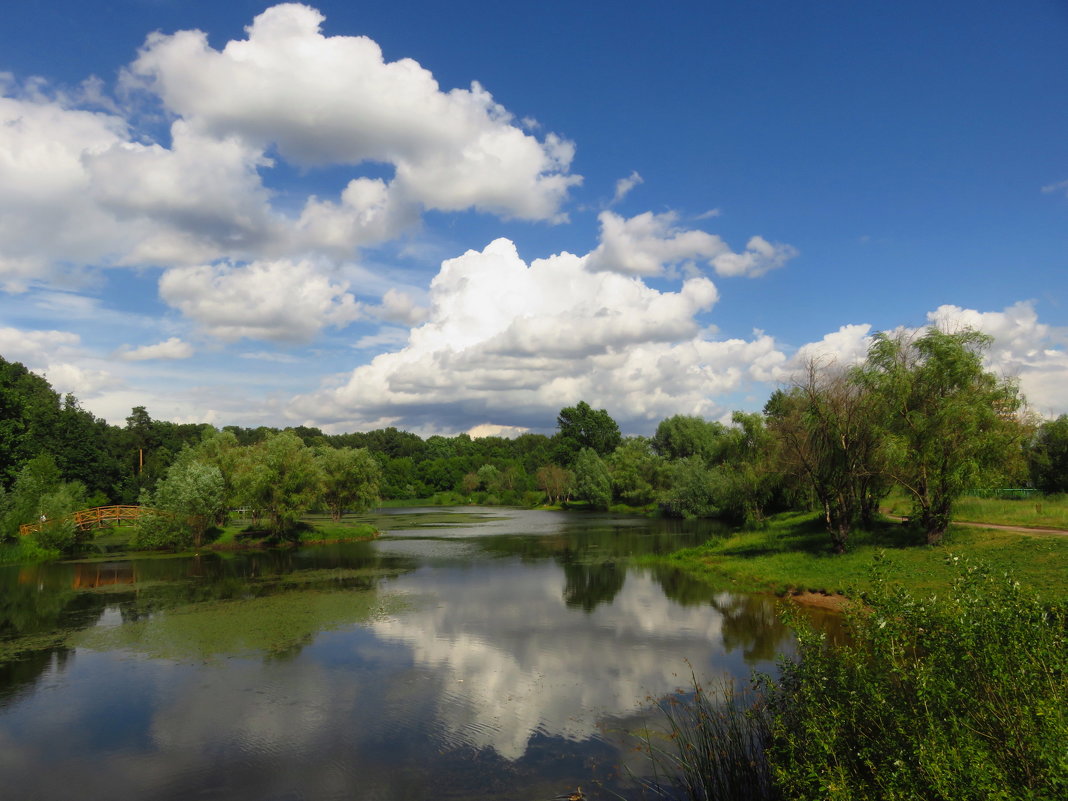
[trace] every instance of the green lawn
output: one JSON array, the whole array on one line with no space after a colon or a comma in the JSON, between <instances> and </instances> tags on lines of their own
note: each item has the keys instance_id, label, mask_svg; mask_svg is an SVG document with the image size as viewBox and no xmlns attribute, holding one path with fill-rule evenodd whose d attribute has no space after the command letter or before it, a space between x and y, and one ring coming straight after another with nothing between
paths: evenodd
<instances>
[{"instance_id":1,"label":"green lawn","mask_svg":"<svg viewBox=\"0 0 1068 801\"><path fill-rule=\"evenodd\" d=\"M1043 527L1068 529L1068 495L1037 496L1026 499L1003 499L963 497L954 502L953 515L954 520L1032 527ZM910 513L910 501L903 492L895 491L880 505L887 513L905 516Z\"/></svg>"},{"instance_id":2,"label":"green lawn","mask_svg":"<svg viewBox=\"0 0 1068 801\"><path fill-rule=\"evenodd\" d=\"M948 561L954 557L983 560L997 571L1009 571L1022 583L1048 599L1068 599L1068 536L1017 533L953 525L940 546L927 546L922 537L900 524L886 523L871 531L855 533L847 554L833 555L828 537L817 514L792 514L777 515L766 530L741 532L666 556L666 561L711 583L742 590L811 591L852 594L869 588L872 565L880 558L889 562L893 576L916 593L936 593L945 589L956 573Z\"/></svg>"}]
</instances>

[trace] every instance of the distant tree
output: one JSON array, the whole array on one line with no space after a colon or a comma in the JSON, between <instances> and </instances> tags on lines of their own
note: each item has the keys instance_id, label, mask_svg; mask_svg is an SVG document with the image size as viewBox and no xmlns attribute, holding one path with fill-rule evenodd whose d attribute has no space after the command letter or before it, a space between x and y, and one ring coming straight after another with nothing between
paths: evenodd
<instances>
[{"instance_id":1,"label":"distant tree","mask_svg":"<svg viewBox=\"0 0 1068 801\"><path fill-rule=\"evenodd\" d=\"M557 418L556 452L557 458L568 464L573 463L582 449L589 448L599 455L604 456L612 452L620 443L622 439L618 425L611 417L605 409L594 410L585 401L581 401L575 406L562 409Z\"/></svg>"},{"instance_id":2,"label":"distant tree","mask_svg":"<svg viewBox=\"0 0 1068 801\"><path fill-rule=\"evenodd\" d=\"M660 422L652 439L652 448L661 456L669 460L675 460L698 455L709 465L720 462L727 428L719 422L707 421L700 417L683 415L675 415Z\"/></svg>"},{"instance_id":3,"label":"distant tree","mask_svg":"<svg viewBox=\"0 0 1068 801\"><path fill-rule=\"evenodd\" d=\"M1016 385L984 370L981 361L993 338L970 329L950 334L931 327L919 338L881 333L875 336L865 364L855 375L879 399L885 471L907 491L913 500L914 515L932 543L940 541L951 519L953 502L966 490L977 485L984 475L996 473L1017 444L1022 430L1016 416L1021 403Z\"/></svg>"},{"instance_id":4,"label":"distant tree","mask_svg":"<svg viewBox=\"0 0 1068 801\"><path fill-rule=\"evenodd\" d=\"M64 482L42 495L38 502L38 527L33 536L38 545L44 548L62 552L70 550L76 543L78 531L72 513L86 506L86 488L79 482Z\"/></svg>"},{"instance_id":5,"label":"distant tree","mask_svg":"<svg viewBox=\"0 0 1068 801\"><path fill-rule=\"evenodd\" d=\"M224 494L224 506L216 517L215 524L220 526L225 522L229 507L234 506L237 500L237 475L244 456L245 449L240 445L236 436L231 430L216 431L214 429L205 433L200 443L192 448L197 460L203 463L213 465L218 468L223 480Z\"/></svg>"},{"instance_id":6,"label":"distant tree","mask_svg":"<svg viewBox=\"0 0 1068 801\"><path fill-rule=\"evenodd\" d=\"M378 464L367 449L335 448L321 446L314 452L323 477L322 497L335 522L341 518L345 511L359 512L372 508L378 502L381 473Z\"/></svg>"},{"instance_id":7,"label":"distant tree","mask_svg":"<svg viewBox=\"0 0 1068 801\"><path fill-rule=\"evenodd\" d=\"M263 442L248 448L237 477L238 496L267 519L269 533L277 537L296 538L295 525L300 518L315 502L319 496L322 480L322 474L311 450L294 433L285 432L269 436Z\"/></svg>"},{"instance_id":8,"label":"distant tree","mask_svg":"<svg viewBox=\"0 0 1068 801\"><path fill-rule=\"evenodd\" d=\"M168 469L153 491L142 496L143 505L159 510L164 514L142 520L134 539L140 546L159 547L202 547L205 531L217 520L226 503L225 482L221 471L216 465L198 461L195 450L186 448Z\"/></svg>"},{"instance_id":9,"label":"distant tree","mask_svg":"<svg viewBox=\"0 0 1068 801\"><path fill-rule=\"evenodd\" d=\"M12 490L6 495L6 509L0 538L12 538L17 536L20 525L40 522L42 498L57 491L63 483L59 469L50 455L42 454L24 463L17 474Z\"/></svg>"},{"instance_id":10,"label":"distant tree","mask_svg":"<svg viewBox=\"0 0 1068 801\"><path fill-rule=\"evenodd\" d=\"M591 448L583 448L579 453L575 461L573 469L574 477L574 492L577 497L588 502L592 506L599 509L607 509L612 498L611 479L606 464L595 450Z\"/></svg>"},{"instance_id":11,"label":"distant tree","mask_svg":"<svg viewBox=\"0 0 1068 801\"><path fill-rule=\"evenodd\" d=\"M716 516L719 512L714 491L715 487L714 475L700 456L692 455L670 462L667 469L667 488L662 492L661 503L666 512L672 515L687 518Z\"/></svg>"},{"instance_id":12,"label":"distant tree","mask_svg":"<svg viewBox=\"0 0 1068 801\"><path fill-rule=\"evenodd\" d=\"M764 525L768 510L786 506L783 464L776 442L763 414L735 411L732 416L732 425L726 432L721 453L723 461L712 469L714 503L721 516L755 529Z\"/></svg>"},{"instance_id":13,"label":"distant tree","mask_svg":"<svg viewBox=\"0 0 1068 801\"><path fill-rule=\"evenodd\" d=\"M1068 492L1068 415L1062 415L1056 419L1043 422L1038 428L1029 445L1027 453L1031 477L1035 487L1046 493L1061 493Z\"/></svg>"},{"instance_id":14,"label":"distant tree","mask_svg":"<svg viewBox=\"0 0 1068 801\"><path fill-rule=\"evenodd\" d=\"M565 499L570 492L573 481L573 474L564 468L554 464L550 464L540 467L536 472L536 481L538 488L545 492L549 504L554 505Z\"/></svg>"},{"instance_id":15,"label":"distant tree","mask_svg":"<svg viewBox=\"0 0 1068 801\"><path fill-rule=\"evenodd\" d=\"M630 437L623 440L619 447L609 455L606 461L611 476L613 495L628 504L639 506L654 502L663 483L664 461L653 451L649 439L642 437Z\"/></svg>"},{"instance_id":16,"label":"distant tree","mask_svg":"<svg viewBox=\"0 0 1068 801\"><path fill-rule=\"evenodd\" d=\"M500 490L500 484L502 476L501 472L495 465L489 464L484 464L476 471L479 481L480 488L489 492L496 492Z\"/></svg>"}]
</instances>

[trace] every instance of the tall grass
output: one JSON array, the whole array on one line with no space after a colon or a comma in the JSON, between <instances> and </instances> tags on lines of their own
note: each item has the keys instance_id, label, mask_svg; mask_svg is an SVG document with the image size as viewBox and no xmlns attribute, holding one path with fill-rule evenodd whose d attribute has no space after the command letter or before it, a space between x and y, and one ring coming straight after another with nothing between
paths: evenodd
<instances>
[{"instance_id":1,"label":"tall grass","mask_svg":"<svg viewBox=\"0 0 1068 801\"><path fill-rule=\"evenodd\" d=\"M752 689L737 691L729 676L706 688L692 675L692 689L669 697L658 704L665 731L643 733L642 744L652 766L652 776L639 782L654 797L672 799L698 799L702 801L748 801L752 799L777 799L770 766L764 755L772 733L772 719L766 705Z\"/></svg>"}]
</instances>

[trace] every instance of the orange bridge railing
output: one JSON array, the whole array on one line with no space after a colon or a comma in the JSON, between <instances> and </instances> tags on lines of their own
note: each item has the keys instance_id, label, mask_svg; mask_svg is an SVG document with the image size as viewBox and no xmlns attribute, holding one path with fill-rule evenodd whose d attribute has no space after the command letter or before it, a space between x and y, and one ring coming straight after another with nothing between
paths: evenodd
<instances>
[{"instance_id":1,"label":"orange bridge railing","mask_svg":"<svg viewBox=\"0 0 1068 801\"><path fill-rule=\"evenodd\" d=\"M157 514L157 510L146 507L131 505L112 505L81 510L57 519L60 522L73 521L79 530L89 530L126 521L136 521L144 514ZM23 536L41 530L43 526L56 520L42 520L36 523L21 525L19 533Z\"/></svg>"}]
</instances>

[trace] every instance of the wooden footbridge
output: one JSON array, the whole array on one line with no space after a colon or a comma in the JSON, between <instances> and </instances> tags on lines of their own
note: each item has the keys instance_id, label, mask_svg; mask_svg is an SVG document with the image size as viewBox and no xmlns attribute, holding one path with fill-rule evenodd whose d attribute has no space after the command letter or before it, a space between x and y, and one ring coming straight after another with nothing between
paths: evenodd
<instances>
[{"instance_id":1,"label":"wooden footbridge","mask_svg":"<svg viewBox=\"0 0 1068 801\"><path fill-rule=\"evenodd\" d=\"M122 522L137 521L142 516L148 514L159 514L158 510L146 507L134 505L114 505L91 508L77 511L61 518L51 519L42 518L38 523L20 525L19 535L25 536L40 530L48 523L73 521L77 529L84 531L100 528Z\"/></svg>"}]
</instances>

